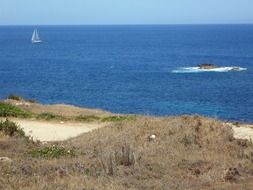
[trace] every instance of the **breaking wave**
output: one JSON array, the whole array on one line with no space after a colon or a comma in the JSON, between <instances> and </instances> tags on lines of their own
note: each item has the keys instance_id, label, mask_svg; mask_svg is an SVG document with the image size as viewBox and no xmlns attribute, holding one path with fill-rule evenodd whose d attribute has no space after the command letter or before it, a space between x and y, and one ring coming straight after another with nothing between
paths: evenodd
<instances>
[{"instance_id":1,"label":"breaking wave","mask_svg":"<svg viewBox=\"0 0 253 190\"><path fill-rule=\"evenodd\" d=\"M237 67L222 67L210 69L202 69L198 67L179 67L181 68L177 68L177 69L172 71L172 73L192 73L209 72L221 72L238 71L243 71L247 70L247 68Z\"/></svg>"}]
</instances>

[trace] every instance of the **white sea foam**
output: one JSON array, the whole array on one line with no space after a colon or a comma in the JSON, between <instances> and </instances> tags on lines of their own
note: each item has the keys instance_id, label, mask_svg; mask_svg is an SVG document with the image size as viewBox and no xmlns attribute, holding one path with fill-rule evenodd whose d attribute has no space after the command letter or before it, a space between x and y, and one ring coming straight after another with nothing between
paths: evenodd
<instances>
[{"instance_id":1,"label":"white sea foam","mask_svg":"<svg viewBox=\"0 0 253 190\"><path fill-rule=\"evenodd\" d=\"M247 70L247 68L237 67L232 66L230 67L221 67L210 69L202 69L199 67L183 67L177 68L177 69L172 71L172 73L191 73L208 72L221 72L238 71L243 71Z\"/></svg>"}]
</instances>

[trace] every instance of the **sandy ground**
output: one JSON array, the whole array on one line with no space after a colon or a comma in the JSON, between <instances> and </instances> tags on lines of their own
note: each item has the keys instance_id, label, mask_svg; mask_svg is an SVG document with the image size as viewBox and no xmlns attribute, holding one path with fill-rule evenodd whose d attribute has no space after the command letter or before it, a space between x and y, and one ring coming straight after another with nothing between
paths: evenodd
<instances>
[{"instance_id":1,"label":"sandy ground","mask_svg":"<svg viewBox=\"0 0 253 190\"><path fill-rule=\"evenodd\" d=\"M34 140L47 141L61 141L81 135L82 133L86 133L98 128L105 126L105 123L89 123L77 122L45 121L36 120L22 119L12 118L11 120L19 124L21 128L25 131L26 135L32 136ZM102 110L96 109L83 108L70 105L60 104L49 105L45 105L37 103L33 103L22 100L23 101L19 101L7 99L2 101L11 104L36 114L46 113L50 113L61 116L68 117L73 117L82 115L87 116L91 115L92 116L109 116L113 114Z\"/></svg>"},{"instance_id":2,"label":"sandy ground","mask_svg":"<svg viewBox=\"0 0 253 190\"><path fill-rule=\"evenodd\" d=\"M226 126L231 127L234 133L234 138L239 139L243 139L253 141L253 124L243 124L235 125L232 123L224 123Z\"/></svg>"},{"instance_id":3,"label":"sandy ground","mask_svg":"<svg viewBox=\"0 0 253 190\"><path fill-rule=\"evenodd\" d=\"M101 123L89 123L67 122L56 122L40 121L32 120L16 119L12 119L12 121L13 121L20 125L20 127L24 130L27 135L32 136L34 140L39 140L43 142L46 141L61 141L78 136L84 133L86 133L98 128L105 126L105 124Z\"/></svg>"},{"instance_id":4,"label":"sandy ground","mask_svg":"<svg viewBox=\"0 0 253 190\"><path fill-rule=\"evenodd\" d=\"M239 126L231 125L232 128L234 132L234 137L238 139L245 139L253 141L253 128L252 128L253 126L251 125L244 125L237 127Z\"/></svg>"}]
</instances>

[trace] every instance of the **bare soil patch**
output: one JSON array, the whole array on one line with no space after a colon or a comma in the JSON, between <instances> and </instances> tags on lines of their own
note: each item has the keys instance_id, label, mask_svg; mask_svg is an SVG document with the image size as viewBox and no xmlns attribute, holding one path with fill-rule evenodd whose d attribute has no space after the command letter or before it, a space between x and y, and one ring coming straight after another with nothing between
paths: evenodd
<instances>
[{"instance_id":1,"label":"bare soil patch","mask_svg":"<svg viewBox=\"0 0 253 190\"><path fill-rule=\"evenodd\" d=\"M102 127L106 125L106 123L92 123L74 122L52 121L42 121L19 119L14 118L11 120L16 123L25 131L26 135L31 136L32 136L34 140L45 141L61 141L69 139L91 131Z\"/></svg>"}]
</instances>

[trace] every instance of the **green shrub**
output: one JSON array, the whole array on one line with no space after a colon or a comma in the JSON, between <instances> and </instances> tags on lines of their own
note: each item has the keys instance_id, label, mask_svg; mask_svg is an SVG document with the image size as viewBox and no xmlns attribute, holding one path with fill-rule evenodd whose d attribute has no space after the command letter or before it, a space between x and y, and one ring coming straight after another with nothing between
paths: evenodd
<instances>
[{"instance_id":1,"label":"green shrub","mask_svg":"<svg viewBox=\"0 0 253 190\"><path fill-rule=\"evenodd\" d=\"M52 113L46 112L44 113L39 114L35 117L38 119L49 120L57 119L61 120L65 120L66 119L62 116L56 115Z\"/></svg>"},{"instance_id":2,"label":"green shrub","mask_svg":"<svg viewBox=\"0 0 253 190\"><path fill-rule=\"evenodd\" d=\"M19 101L23 100L23 97L13 94L11 94L6 98Z\"/></svg>"},{"instance_id":3,"label":"green shrub","mask_svg":"<svg viewBox=\"0 0 253 190\"><path fill-rule=\"evenodd\" d=\"M93 115L80 115L76 117L75 120L79 121L83 121L88 122L96 121L100 120L100 117Z\"/></svg>"},{"instance_id":4,"label":"green shrub","mask_svg":"<svg viewBox=\"0 0 253 190\"><path fill-rule=\"evenodd\" d=\"M19 101L24 101L32 103L36 103L36 100L32 99L27 99L21 96L13 94L11 94L6 98L9 99Z\"/></svg>"},{"instance_id":5,"label":"green shrub","mask_svg":"<svg viewBox=\"0 0 253 190\"><path fill-rule=\"evenodd\" d=\"M0 121L0 131L4 133L6 135L10 136L14 136L25 137L25 132L15 123L7 119L4 121Z\"/></svg>"},{"instance_id":6,"label":"green shrub","mask_svg":"<svg viewBox=\"0 0 253 190\"><path fill-rule=\"evenodd\" d=\"M68 150L63 147L56 146L52 145L54 146L48 147L38 148L34 149L27 153L33 157L38 158L59 158L65 156L71 156L73 157L75 155L73 150Z\"/></svg>"},{"instance_id":7,"label":"green shrub","mask_svg":"<svg viewBox=\"0 0 253 190\"><path fill-rule=\"evenodd\" d=\"M17 117L28 118L32 116L32 113L22 110L22 109L10 104L6 103L0 102L0 117Z\"/></svg>"},{"instance_id":8,"label":"green shrub","mask_svg":"<svg viewBox=\"0 0 253 190\"><path fill-rule=\"evenodd\" d=\"M131 115L129 116L111 116L105 117L101 120L104 122L113 122L124 121L128 121L136 119L136 116Z\"/></svg>"}]
</instances>

